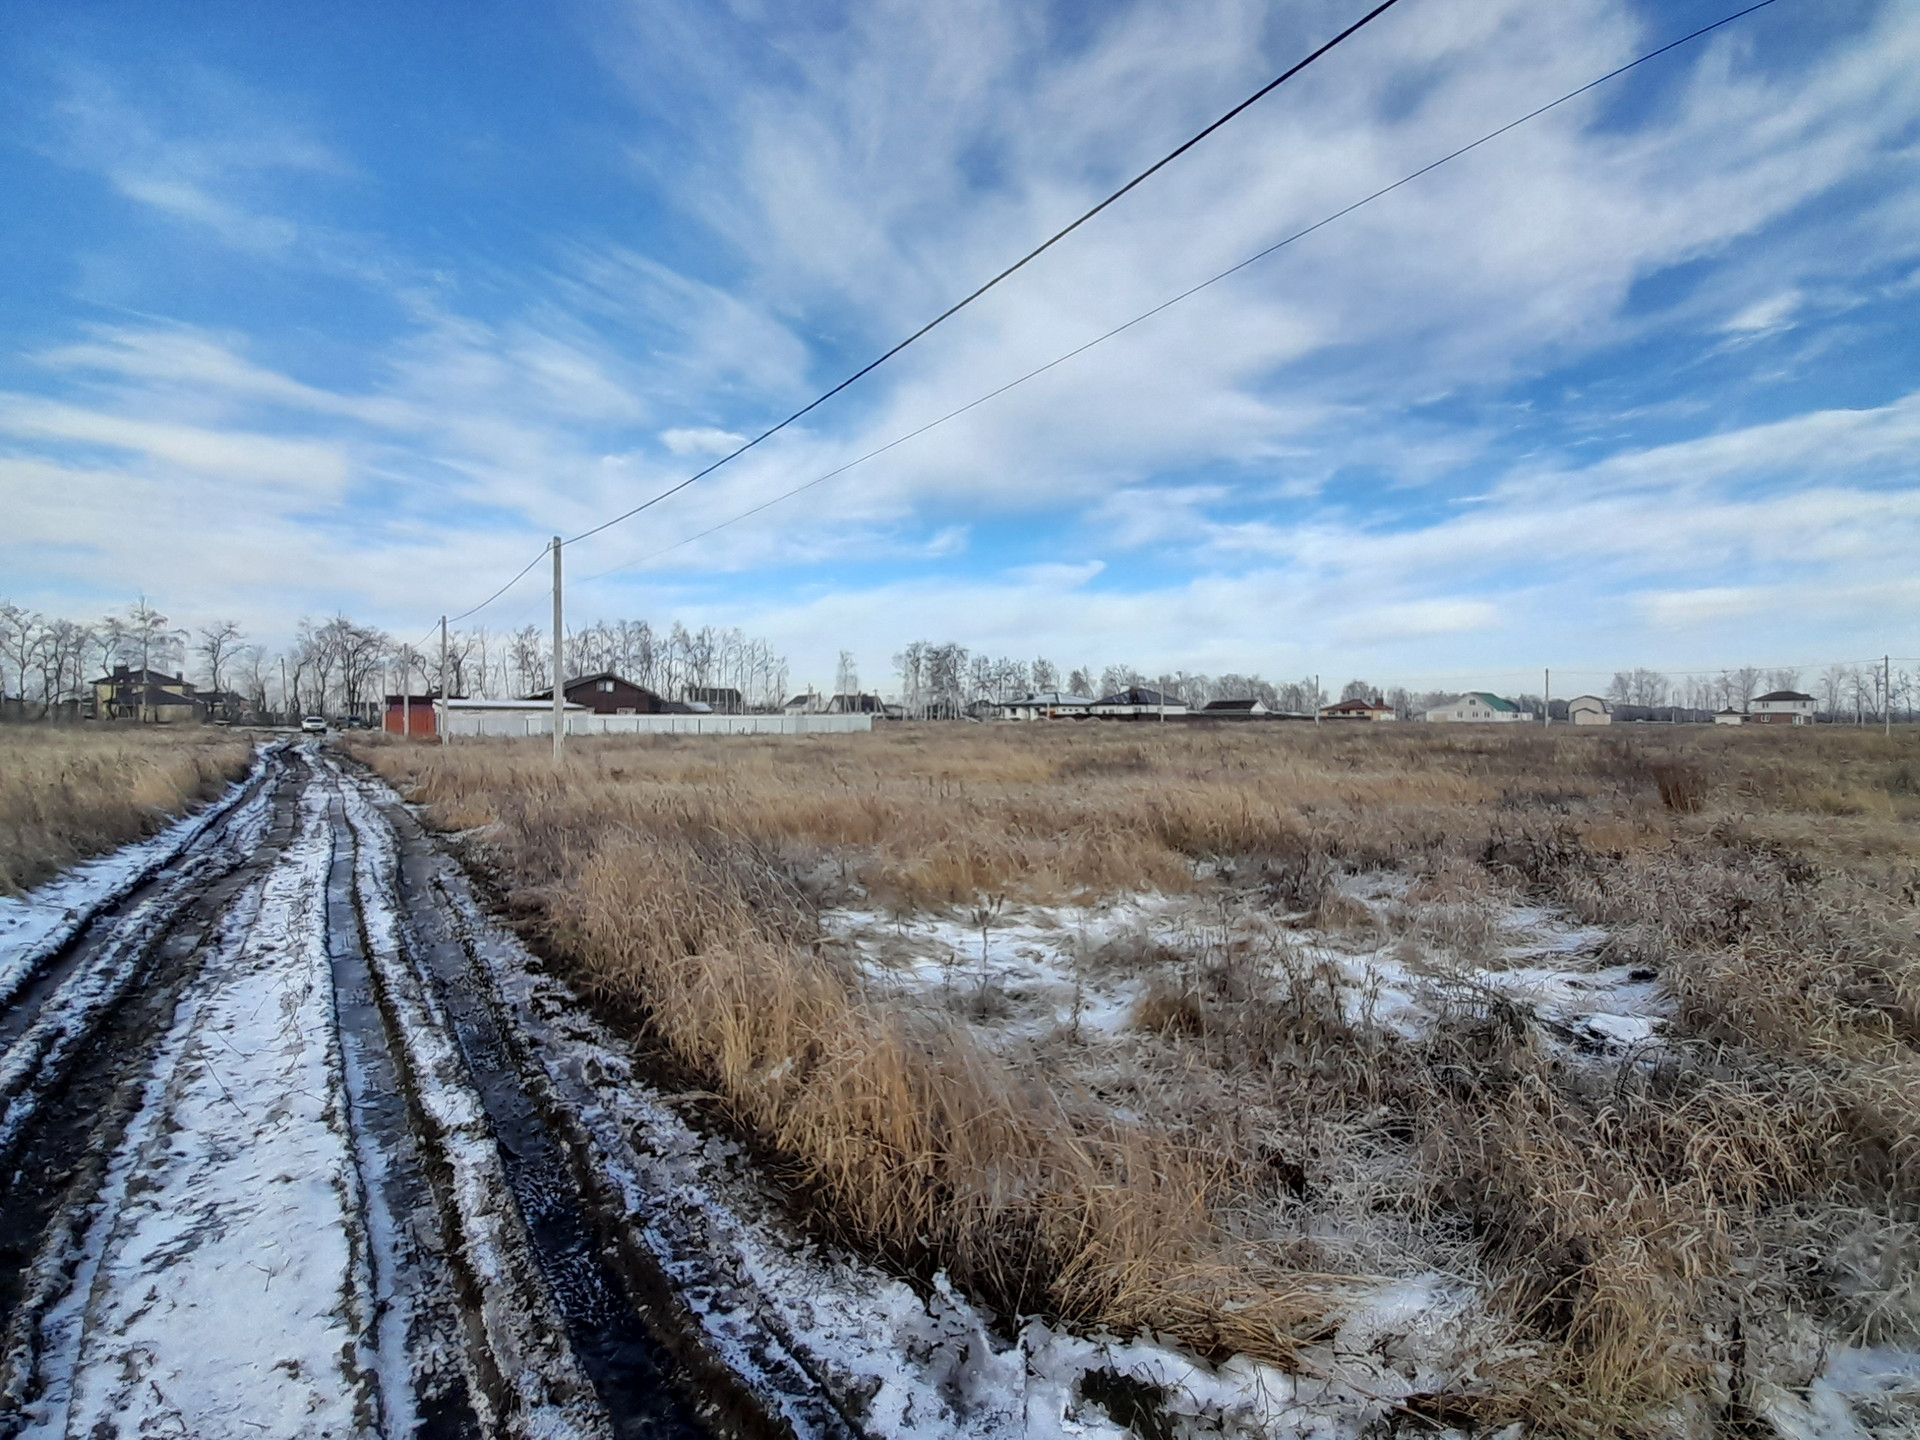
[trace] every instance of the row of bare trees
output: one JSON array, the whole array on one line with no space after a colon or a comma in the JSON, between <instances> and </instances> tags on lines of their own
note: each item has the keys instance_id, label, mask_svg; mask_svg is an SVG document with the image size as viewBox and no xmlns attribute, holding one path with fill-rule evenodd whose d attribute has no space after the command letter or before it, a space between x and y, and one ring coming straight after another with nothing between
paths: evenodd
<instances>
[{"instance_id":1,"label":"row of bare trees","mask_svg":"<svg viewBox=\"0 0 1920 1440\"><path fill-rule=\"evenodd\" d=\"M915 641L892 658L899 681L899 700L906 714L918 718L955 717L982 703L1004 704L1031 694L1059 691L1095 700L1136 687L1152 689L1195 709L1217 699L1258 699L1270 710L1308 713L1324 702L1324 694L1314 678L1273 683L1258 676L1232 673L1213 676L1182 671L1152 676L1125 665L1066 668L1042 657L1031 661L973 653L960 644Z\"/></svg>"},{"instance_id":2,"label":"row of bare trees","mask_svg":"<svg viewBox=\"0 0 1920 1440\"><path fill-rule=\"evenodd\" d=\"M302 618L291 643L278 652L254 643L233 620L215 621L189 633L142 597L125 612L88 623L41 615L0 599L0 697L16 712L49 718L78 713L91 696L91 681L118 666L186 678L191 658L196 685L236 698L227 709L270 717L315 713L371 717L385 693L428 693L439 686L442 658L437 636L425 643L397 643L384 631L341 614L325 620ZM567 677L611 670L672 700L703 691L737 691L742 709L774 708L784 700L789 666L767 641L711 626L691 630L677 621L657 632L645 621L600 622L566 637ZM551 642L546 632L529 627L500 636L481 628L449 632L445 658L448 689L453 695L520 696L551 685Z\"/></svg>"}]
</instances>

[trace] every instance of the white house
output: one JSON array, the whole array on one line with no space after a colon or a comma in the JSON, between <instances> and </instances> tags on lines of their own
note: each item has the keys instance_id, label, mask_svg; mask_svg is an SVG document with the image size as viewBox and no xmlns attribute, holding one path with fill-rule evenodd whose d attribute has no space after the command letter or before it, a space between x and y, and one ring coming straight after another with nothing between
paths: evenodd
<instances>
[{"instance_id":1,"label":"white house","mask_svg":"<svg viewBox=\"0 0 1920 1440\"><path fill-rule=\"evenodd\" d=\"M1613 723L1613 704L1602 697L1591 695L1583 695L1574 698L1568 702L1568 721L1576 725L1603 725Z\"/></svg>"},{"instance_id":2,"label":"white house","mask_svg":"<svg viewBox=\"0 0 1920 1440\"><path fill-rule=\"evenodd\" d=\"M1714 713L1713 722L1717 725L1739 725L1745 722L1748 717L1729 707Z\"/></svg>"},{"instance_id":3,"label":"white house","mask_svg":"<svg viewBox=\"0 0 1920 1440\"><path fill-rule=\"evenodd\" d=\"M1816 703L1813 696L1789 690L1779 690L1759 697L1750 702L1748 716L1750 723L1804 725L1813 724Z\"/></svg>"},{"instance_id":4,"label":"white house","mask_svg":"<svg viewBox=\"0 0 1920 1440\"><path fill-rule=\"evenodd\" d=\"M1134 687L1096 701L1089 708L1093 716L1105 718L1149 719L1184 715L1188 710L1184 702L1155 690L1141 687Z\"/></svg>"},{"instance_id":5,"label":"white house","mask_svg":"<svg viewBox=\"0 0 1920 1440\"><path fill-rule=\"evenodd\" d=\"M1471 692L1446 705L1427 710L1425 718L1430 722L1495 722L1516 723L1532 721L1537 717L1531 712L1521 710L1511 702L1488 692Z\"/></svg>"},{"instance_id":6,"label":"white house","mask_svg":"<svg viewBox=\"0 0 1920 1440\"><path fill-rule=\"evenodd\" d=\"M1017 700L1001 703L995 707L999 718L1025 721L1049 719L1084 719L1089 715L1094 703L1090 698L1057 691L1028 693Z\"/></svg>"}]
</instances>

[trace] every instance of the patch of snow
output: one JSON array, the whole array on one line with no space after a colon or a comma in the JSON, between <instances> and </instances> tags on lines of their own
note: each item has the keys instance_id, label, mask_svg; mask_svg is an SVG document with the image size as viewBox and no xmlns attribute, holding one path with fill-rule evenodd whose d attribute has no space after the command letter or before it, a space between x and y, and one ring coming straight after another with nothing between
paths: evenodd
<instances>
[{"instance_id":1,"label":"patch of snow","mask_svg":"<svg viewBox=\"0 0 1920 1440\"><path fill-rule=\"evenodd\" d=\"M99 909L123 897L181 854L233 807L266 762L261 754L250 777L234 784L217 800L195 814L174 822L156 835L81 864L25 895L0 897L0 1006L8 1002L48 955L62 948Z\"/></svg>"},{"instance_id":2,"label":"patch of snow","mask_svg":"<svg viewBox=\"0 0 1920 1440\"><path fill-rule=\"evenodd\" d=\"M51 1313L45 1331L44 1387L26 1434L213 1434L360 1435L371 1428L374 1395L356 1343L370 1321L353 1239L354 1184L333 1034L324 891L330 854L324 819L307 803L298 836L247 900L228 911L200 982L184 998L155 1059L143 1106L111 1166L68 1300Z\"/></svg>"},{"instance_id":3,"label":"patch of snow","mask_svg":"<svg viewBox=\"0 0 1920 1440\"><path fill-rule=\"evenodd\" d=\"M1824 1370L1801 1395L1773 1385L1764 1388L1756 1406L1778 1433L1788 1440L1874 1440L1878 1436L1909 1436L1920 1432L1920 1352L1890 1347L1844 1347L1833 1351Z\"/></svg>"}]
</instances>

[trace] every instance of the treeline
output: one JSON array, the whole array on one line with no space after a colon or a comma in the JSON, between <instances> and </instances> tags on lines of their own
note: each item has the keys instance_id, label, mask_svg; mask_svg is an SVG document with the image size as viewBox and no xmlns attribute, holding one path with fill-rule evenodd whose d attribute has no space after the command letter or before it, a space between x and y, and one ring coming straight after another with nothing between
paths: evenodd
<instances>
[{"instance_id":1,"label":"treeline","mask_svg":"<svg viewBox=\"0 0 1920 1440\"><path fill-rule=\"evenodd\" d=\"M301 620L291 643L278 650L250 641L238 623L222 620L191 631L172 622L143 597L125 612L89 622L50 617L0 600L0 698L27 712L53 717L91 700L90 682L120 665L189 678L204 690L232 698L229 709L272 718L309 713L372 716L386 693L428 694L439 688L442 658L437 634L419 642L397 643L387 632L344 616ZM565 637L566 679L610 669L673 700L703 691L736 691L742 708L772 708L784 701L789 665L768 643L735 629L689 628L677 621L658 631L646 621L601 621ZM449 631L445 654L448 691L456 695L508 699L552 685L550 634L532 626L498 635L482 627Z\"/></svg>"}]
</instances>

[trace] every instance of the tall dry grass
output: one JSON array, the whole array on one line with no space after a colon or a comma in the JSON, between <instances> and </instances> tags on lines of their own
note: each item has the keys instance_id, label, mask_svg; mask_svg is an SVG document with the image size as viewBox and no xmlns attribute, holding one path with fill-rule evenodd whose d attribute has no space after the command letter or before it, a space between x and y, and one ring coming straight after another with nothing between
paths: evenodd
<instances>
[{"instance_id":1,"label":"tall dry grass","mask_svg":"<svg viewBox=\"0 0 1920 1440\"><path fill-rule=\"evenodd\" d=\"M1920 1205L1920 966L1913 927L1920 898L1920 737L1821 732L1551 732L922 726L830 740L585 743L558 774L535 745L362 746L361 754L470 841L530 931L617 1015L636 1015L800 1176L815 1212L847 1236L909 1267L939 1266L1004 1311L1172 1334L1205 1351L1297 1362L1363 1280L1365 1254L1277 1230L1274 1187L1400 1234L1469 1247L1498 1302L1487 1357L1432 1413L1590 1433L1673 1433L1737 1424L1757 1385L1790 1382L1806 1362L1796 1315L1857 1335L1920 1326L1915 1269L1900 1247ZM1354 1020L1311 966L1258 975L1228 952L1190 967L1144 1018L1159 1038L1124 1121L1043 1056L1022 1064L982 1050L958 1024L877 1001L819 937L818 908L851 895L904 912L998 897L1037 900L1211 888L1324 926L1343 924L1339 875L1389 867L1466 914L1489 895L1545 901L1609 929L1614 958L1658 970L1676 1008L1660 1063L1570 1067L1510 1005L1473 997L1417 1042Z\"/></svg>"},{"instance_id":2,"label":"tall dry grass","mask_svg":"<svg viewBox=\"0 0 1920 1440\"><path fill-rule=\"evenodd\" d=\"M218 730L15 725L0 727L0 893L15 893L43 882L71 865L153 833L200 802L211 799L248 770L251 744Z\"/></svg>"}]
</instances>

